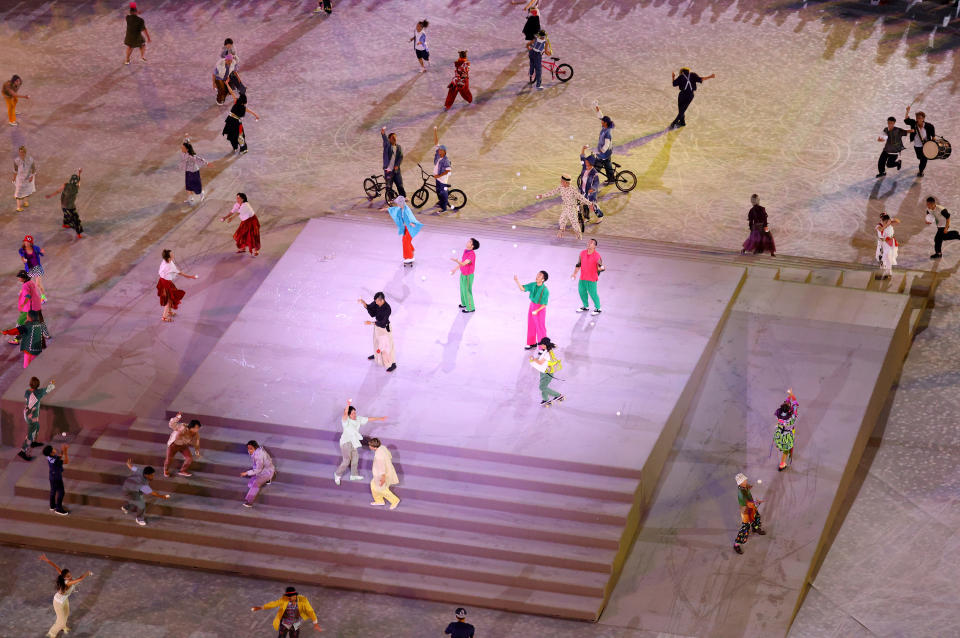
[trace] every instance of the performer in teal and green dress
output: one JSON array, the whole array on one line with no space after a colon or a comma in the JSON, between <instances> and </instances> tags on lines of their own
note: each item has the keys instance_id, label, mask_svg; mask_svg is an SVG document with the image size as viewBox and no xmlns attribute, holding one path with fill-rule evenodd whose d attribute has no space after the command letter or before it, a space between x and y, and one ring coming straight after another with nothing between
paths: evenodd
<instances>
[{"instance_id":1,"label":"performer in teal and green dress","mask_svg":"<svg viewBox=\"0 0 960 638\"><path fill-rule=\"evenodd\" d=\"M793 449L795 442L795 424L798 416L799 404L791 389L788 389L787 398L775 412L778 422L774 435L774 442L781 455L778 471L782 471L787 468L788 464L792 464Z\"/></svg>"},{"instance_id":2,"label":"performer in teal and green dress","mask_svg":"<svg viewBox=\"0 0 960 638\"><path fill-rule=\"evenodd\" d=\"M43 397L55 389L54 381L52 378L45 388L41 388L39 378L31 377L29 387L25 392L25 403L23 414L27 427L27 433L18 456L24 460L33 460L28 450L44 445L37 440L39 432L40 420L40 402Z\"/></svg>"}]
</instances>

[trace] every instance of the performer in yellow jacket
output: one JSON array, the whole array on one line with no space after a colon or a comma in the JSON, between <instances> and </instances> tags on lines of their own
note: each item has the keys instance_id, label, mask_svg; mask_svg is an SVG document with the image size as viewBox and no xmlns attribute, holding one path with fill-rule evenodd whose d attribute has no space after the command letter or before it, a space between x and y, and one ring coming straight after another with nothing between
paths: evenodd
<instances>
[{"instance_id":1,"label":"performer in yellow jacket","mask_svg":"<svg viewBox=\"0 0 960 638\"><path fill-rule=\"evenodd\" d=\"M308 600L305 596L299 595L295 587L290 586L286 588L284 596L279 599L261 606L253 606L250 611L257 611L263 609L277 608L277 614L273 623L274 629L278 631L278 638L299 638L301 625L305 619L311 620L316 631L322 631L318 623L317 617Z\"/></svg>"}]
</instances>

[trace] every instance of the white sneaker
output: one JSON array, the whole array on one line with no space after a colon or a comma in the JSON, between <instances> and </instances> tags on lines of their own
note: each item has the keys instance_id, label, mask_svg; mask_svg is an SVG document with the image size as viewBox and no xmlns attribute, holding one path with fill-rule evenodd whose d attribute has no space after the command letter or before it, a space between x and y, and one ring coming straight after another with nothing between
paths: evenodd
<instances>
[{"instance_id":1,"label":"white sneaker","mask_svg":"<svg viewBox=\"0 0 960 638\"><path fill-rule=\"evenodd\" d=\"M138 518L137 517L136 522L139 526L146 526L147 524L147 522L142 518Z\"/></svg>"},{"instance_id":2,"label":"white sneaker","mask_svg":"<svg viewBox=\"0 0 960 638\"><path fill-rule=\"evenodd\" d=\"M341 477L335 471L334 475L334 479L337 486L338 484L338 487L341 483Z\"/></svg>"},{"instance_id":3,"label":"white sneaker","mask_svg":"<svg viewBox=\"0 0 960 638\"><path fill-rule=\"evenodd\" d=\"M591 314L594 316L601 314L602 311L599 309L595 308L592 312Z\"/></svg>"},{"instance_id":4,"label":"white sneaker","mask_svg":"<svg viewBox=\"0 0 960 638\"><path fill-rule=\"evenodd\" d=\"M352 475L348 478L352 481L359 481L364 480L364 477L361 475Z\"/></svg>"},{"instance_id":5,"label":"white sneaker","mask_svg":"<svg viewBox=\"0 0 960 638\"><path fill-rule=\"evenodd\" d=\"M205 194L205 190L202 190L200 196L200 202L203 202L205 198L206 192Z\"/></svg>"}]
</instances>

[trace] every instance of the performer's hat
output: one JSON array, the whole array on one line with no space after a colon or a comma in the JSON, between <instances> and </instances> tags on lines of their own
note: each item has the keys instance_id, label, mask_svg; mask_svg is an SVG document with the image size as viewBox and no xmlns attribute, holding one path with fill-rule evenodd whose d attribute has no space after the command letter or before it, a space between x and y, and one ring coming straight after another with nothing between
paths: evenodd
<instances>
[{"instance_id":1,"label":"performer's hat","mask_svg":"<svg viewBox=\"0 0 960 638\"><path fill-rule=\"evenodd\" d=\"M292 586L288 586L285 591L285 595L288 596L294 596L298 595L297 589L296 588Z\"/></svg>"},{"instance_id":2,"label":"performer's hat","mask_svg":"<svg viewBox=\"0 0 960 638\"><path fill-rule=\"evenodd\" d=\"M34 239L33 236L29 235L26 235L23 240L23 242L25 242L34 243Z\"/></svg>"},{"instance_id":3,"label":"performer's hat","mask_svg":"<svg viewBox=\"0 0 960 638\"><path fill-rule=\"evenodd\" d=\"M736 482L738 486L741 486L746 483L748 479L746 475L742 473L738 473L735 478Z\"/></svg>"},{"instance_id":4,"label":"performer's hat","mask_svg":"<svg viewBox=\"0 0 960 638\"><path fill-rule=\"evenodd\" d=\"M567 174L565 173L561 175L561 179L564 181L569 182L571 181L571 177Z\"/></svg>"}]
</instances>

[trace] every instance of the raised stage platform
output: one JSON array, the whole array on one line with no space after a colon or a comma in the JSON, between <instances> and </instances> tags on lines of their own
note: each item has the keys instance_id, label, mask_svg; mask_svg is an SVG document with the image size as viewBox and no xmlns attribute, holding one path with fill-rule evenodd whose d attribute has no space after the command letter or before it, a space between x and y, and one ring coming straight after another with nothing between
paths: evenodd
<instances>
[{"instance_id":1,"label":"raised stage platform","mask_svg":"<svg viewBox=\"0 0 960 638\"><path fill-rule=\"evenodd\" d=\"M62 519L47 512L44 468L35 463L0 501L0 540L253 574L474 605L592 620L612 601L601 623L697 636L687 612L669 604L691 582L712 582L709 596L742 596L742 577L781 562L780 554L761 552L764 542L779 548L779 520L792 521L782 595L757 597L756 613L773 632L785 631L845 484L845 468L860 457L863 440L910 336L911 303L907 284L887 293L780 280L786 270L765 277L742 266L641 254L600 238L607 271L601 278L602 316L578 315L576 285L569 277L581 246L520 232L516 236L473 233L479 240L475 314L459 313L457 279L448 272L470 234L449 224L428 225L417 239L417 266L401 267L399 238L385 216L381 225L331 218L310 221L256 289L242 279L250 263L217 258L220 286L199 291L171 327L146 320L156 301L137 297L122 313L93 308L118 324L123 339L98 340L95 320L66 333L29 370L67 379L45 403L45 425L78 438L66 479L74 514ZM748 554L727 565L736 512L733 473L767 468L771 414L785 386L793 385L804 404L797 466L785 475L765 474L770 489L795 495L764 508L773 534L748 545ZM160 465L167 433L165 418L177 410L202 419L205 455L192 478L158 481L176 497L151 509L150 526L141 529L118 512L124 458ZM333 484L340 414L347 396L367 415L389 416L365 429L391 447L401 476L398 511L369 508L366 483ZM557 386L568 399L543 409L524 345L526 300L511 279L531 280L539 268L551 272L547 326L565 364ZM383 289L393 308L398 370L389 374L367 360L372 334L355 299ZM280 475L252 511L239 507L245 483L236 475L249 464L243 444L252 437L265 444L277 458ZM3 397L4 439L10 443L23 433L16 414L23 396L18 384ZM697 520L697 551L662 537L661 510L674 525L671 537ZM200 262L193 269L209 287L217 277ZM122 289L104 303L122 307ZM370 453L363 452L360 467L369 475ZM796 496L797 480L814 482ZM153 278L141 267L130 277ZM626 561L623 582L610 597ZM658 490L665 461L668 480ZM715 626L730 627L722 613Z\"/></svg>"}]
</instances>

